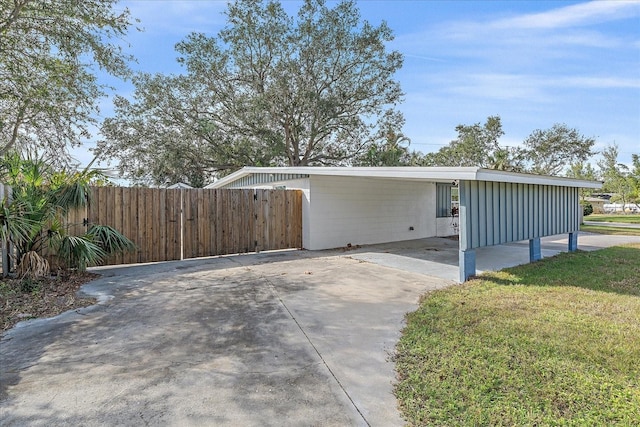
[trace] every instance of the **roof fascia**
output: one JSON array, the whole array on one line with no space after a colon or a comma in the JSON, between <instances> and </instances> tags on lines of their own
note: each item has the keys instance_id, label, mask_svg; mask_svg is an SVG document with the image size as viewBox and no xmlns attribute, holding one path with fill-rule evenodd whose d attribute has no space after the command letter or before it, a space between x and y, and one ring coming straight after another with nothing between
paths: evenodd
<instances>
[{"instance_id":1,"label":"roof fascia","mask_svg":"<svg viewBox=\"0 0 640 427\"><path fill-rule=\"evenodd\" d=\"M584 188L592 188L597 189L602 187L602 182L598 181L583 180L572 178L540 175L501 171L489 169L479 169L477 176L477 180L482 181L508 182L515 183L532 184L558 186Z\"/></svg>"},{"instance_id":2,"label":"roof fascia","mask_svg":"<svg viewBox=\"0 0 640 427\"><path fill-rule=\"evenodd\" d=\"M247 176L251 174L251 172L246 170L247 168L245 167L233 173L212 183L204 187L206 189L213 189L222 187L239 179L243 177Z\"/></svg>"},{"instance_id":3,"label":"roof fascia","mask_svg":"<svg viewBox=\"0 0 640 427\"><path fill-rule=\"evenodd\" d=\"M462 180L477 181L490 181L559 186L586 188L592 188L597 189L602 187L602 182L560 177L546 176L502 171L472 167L338 167L243 167L243 168L205 187L206 188L218 188L224 186L253 173L271 173L304 174L312 176L335 176L373 178L449 182Z\"/></svg>"}]
</instances>

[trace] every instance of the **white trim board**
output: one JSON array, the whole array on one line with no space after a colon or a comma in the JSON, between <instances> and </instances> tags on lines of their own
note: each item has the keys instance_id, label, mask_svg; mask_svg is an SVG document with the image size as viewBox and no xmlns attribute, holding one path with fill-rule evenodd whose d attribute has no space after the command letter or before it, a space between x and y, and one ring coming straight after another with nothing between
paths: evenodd
<instances>
[{"instance_id":1,"label":"white trim board","mask_svg":"<svg viewBox=\"0 0 640 427\"><path fill-rule=\"evenodd\" d=\"M432 182L454 182L463 180L470 181L486 181L544 185L597 189L602 187L602 182L569 178L509 172L473 167L245 167L205 187L206 188L220 188L251 174L300 174L326 176L356 177L427 181Z\"/></svg>"}]
</instances>

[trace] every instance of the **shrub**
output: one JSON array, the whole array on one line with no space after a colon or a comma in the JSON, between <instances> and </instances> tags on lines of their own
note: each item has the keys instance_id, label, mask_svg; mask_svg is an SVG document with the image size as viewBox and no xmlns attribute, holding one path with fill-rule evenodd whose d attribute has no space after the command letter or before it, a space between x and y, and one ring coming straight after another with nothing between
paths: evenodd
<instances>
[{"instance_id":1,"label":"shrub","mask_svg":"<svg viewBox=\"0 0 640 427\"><path fill-rule=\"evenodd\" d=\"M83 272L88 266L96 265L104 261L108 256L135 248L133 242L111 227L95 225L84 236L74 236L69 234L70 226L64 220L65 215L71 210L84 207L88 204L91 194L90 185L92 180L99 176L99 172L90 170L89 166L80 172L66 169L56 170L49 161L36 157L22 158L17 154L13 153L0 158L0 179L11 186L11 200L7 197L0 201L0 238L9 240L15 246L18 276L31 278L44 277L50 275L50 267L43 256L56 259L55 265L63 270L76 269Z\"/></svg>"}]
</instances>

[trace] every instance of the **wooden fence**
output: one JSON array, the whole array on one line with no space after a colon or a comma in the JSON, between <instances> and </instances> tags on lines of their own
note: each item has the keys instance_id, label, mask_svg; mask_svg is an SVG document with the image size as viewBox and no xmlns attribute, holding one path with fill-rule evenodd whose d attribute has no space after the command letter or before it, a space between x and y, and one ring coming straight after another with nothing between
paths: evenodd
<instances>
[{"instance_id":1,"label":"wooden fence","mask_svg":"<svg viewBox=\"0 0 640 427\"><path fill-rule=\"evenodd\" d=\"M207 256L302 247L302 192L297 190L227 189L163 189L108 187L93 187L92 192L92 201L85 212L74 212L68 219L68 224L74 224L76 234L84 233L88 224L108 225L120 231L137 245L137 251L112 257L105 264L123 264L175 260Z\"/></svg>"},{"instance_id":2,"label":"wooden fence","mask_svg":"<svg viewBox=\"0 0 640 427\"><path fill-rule=\"evenodd\" d=\"M0 262L2 266L2 276L5 277L8 275L11 269L10 256L12 250L8 240L6 239L0 239ZM4 184L0 184L0 202L4 203L6 202L8 203L11 199L11 186ZM0 225L3 227L5 225Z\"/></svg>"}]
</instances>

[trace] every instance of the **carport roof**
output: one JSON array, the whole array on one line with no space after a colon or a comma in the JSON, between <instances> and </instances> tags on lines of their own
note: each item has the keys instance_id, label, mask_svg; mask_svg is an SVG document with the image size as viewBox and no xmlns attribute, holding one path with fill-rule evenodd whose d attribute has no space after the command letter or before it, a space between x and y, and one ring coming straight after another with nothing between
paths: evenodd
<instances>
[{"instance_id":1,"label":"carport roof","mask_svg":"<svg viewBox=\"0 0 640 427\"><path fill-rule=\"evenodd\" d=\"M274 174L304 177L313 175L391 179L426 181L433 182L450 182L463 180L468 181L486 181L531 184L585 188L601 188L602 182L596 181L510 172L473 167L245 167L207 186L206 188L221 188L250 175L265 174Z\"/></svg>"}]
</instances>

